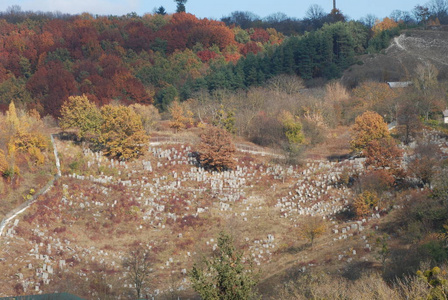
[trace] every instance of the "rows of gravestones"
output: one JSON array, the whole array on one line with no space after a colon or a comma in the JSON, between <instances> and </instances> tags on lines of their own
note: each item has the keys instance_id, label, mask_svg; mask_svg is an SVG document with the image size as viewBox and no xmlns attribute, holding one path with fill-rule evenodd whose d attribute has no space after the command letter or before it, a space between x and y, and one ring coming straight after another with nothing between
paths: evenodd
<instances>
[{"instance_id":1,"label":"rows of gravestones","mask_svg":"<svg viewBox=\"0 0 448 300\"><path fill-rule=\"evenodd\" d=\"M264 177L279 179L288 176L298 179L292 192L285 197L286 201L281 200L282 205L279 209L285 209L285 215L302 215L298 209L302 208L302 214L330 215L339 209L348 192L336 185L343 167L333 163L311 163L302 171L292 167L285 168L277 165L266 165L250 162L242 163L233 171L218 173L209 173L195 165L195 159L191 154L191 149L187 146L181 146L181 149L171 148L150 148L153 157L139 162L140 166L131 165L127 163L106 159L100 155L87 150L83 151L89 166L116 168L120 177L107 176L103 174L86 176L74 174L67 176L82 181L89 181L89 186L106 200L91 200L91 193L85 196L82 191L71 191L63 197L60 205L78 209L82 212L97 215L106 207L113 207L117 204L116 185L121 187L120 193L128 199L137 201L145 211L142 218L152 225L164 227L163 223L168 218L175 220L188 215L198 216L212 208L199 203L204 194L214 199L214 206L221 211L232 211L237 203L245 207L245 211L237 213L246 221L250 213L260 207L246 201L246 191L251 188ZM275 247L273 234L265 240L253 238L249 247L255 263L260 264L269 260ZM81 260L102 260L102 255L92 249L76 249L77 254L71 256ZM169 258L161 268L166 268L177 264L182 258ZM174 201L184 208L175 212L167 204ZM61 247L60 242L49 240L48 245L56 250ZM39 274L49 274L48 269L41 268ZM350 164L355 170L360 164L355 161ZM183 168L168 169L175 165L187 165ZM39 254L38 258L45 263L45 254ZM116 261L120 261L120 257L112 257L111 264ZM211 248L216 247L216 243L208 241ZM295 203L296 208L284 203ZM188 257L191 255L188 251L184 256ZM322 199L331 200L323 203ZM63 189L70 190L68 185ZM252 239L246 238L247 243ZM61 262L61 266L66 264Z\"/></svg>"},{"instance_id":2,"label":"rows of gravestones","mask_svg":"<svg viewBox=\"0 0 448 300\"><path fill-rule=\"evenodd\" d=\"M209 209L208 207L196 207L192 209L196 199L200 197L206 192L215 200L216 205L222 210L232 210L231 204L245 197L245 188L253 187L253 183L261 177L278 173L274 166L263 169L262 165L251 165L242 167L238 166L235 170L211 174L198 167L191 167L189 171L172 171L166 176L154 176L159 168L166 167L167 161L173 163L179 162L187 164L192 164L190 148L182 146L182 152L175 149L150 148L150 152L157 159L155 163L147 159L142 162L143 170L133 169L128 174L138 173L140 176L129 176L137 179L120 180L120 178L115 182L128 188L132 198L147 208L144 218L152 222L159 221L159 217L152 214L167 211L166 204L168 195L179 201L178 192L183 193L187 192L191 199L184 200L186 211L184 217L188 213L196 215ZM71 174L70 177L82 180L89 180L96 183L107 184L114 184L112 176L86 176ZM85 154L97 159L99 163L104 160L100 155L85 150ZM169 217L176 219L183 216L176 216L171 213ZM141 171L149 173L142 177ZM292 168L288 168L288 173L293 173ZM153 169L153 164L158 165ZM148 178L152 175L152 181ZM102 192L107 194L107 190ZM82 206L90 204L81 204Z\"/></svg>"},{"instance_id":3,"label":"rows of gravestones","mask_svg":"<svg viewBox=\"0 0 448 300\"><path fill-rule=\"evenodd\" d=\"M188 180L196 184L192 186L204 186L204 182L208 189L219 201L221 210L231 210L230 203L234 202L245 196L242 192L249 177L272 175L279 171L274 168L265 168L265 171L262 166L252 171L250 167L239 167L232 171L220 173L214 173L210 175L202 169L194 167L189 170L178 173L173 171L170 179L179 179L178 182L188 181L185 185L189 187ZM141 180L137 183L133 179L117 181L122 185L129 188L127 191L139 202L144 202L144 206L154 206L148 209L143 218L151 219L151 222L157 221L157 216L151 215L154 210L161 213L166 212L163 203L166 203L165 195L159 192L172 191L173 188L179 188L181 184L171 185L173 184L166 185L162 184L169 179L164 176L153 178L152 182L144 176L140 176ZM81 209L87 209L93 206L116 205L116 200L113 204L96 201L92 201L86 196L81 193L77 195L73 192L61 202L70 206L77 205ZM264 260L269 259L273 246L274 248L273 239L271 237L265 242L254 240L255 245L250 247L253 253L255 262L259 264ZM74 174L69 176L81 180L88 180L94 183L102 194L107 195L111 194L111 188L106 184L113 184L113 178L102 175L98 177L92 176L83 176ZM165 159L172 162L176 159L185 160L176 153L175 149L166 150L152 149L153 155L160 159ZM187 189L192 195L195 198L206 191L206 187L198 188L187 187ZM143 170L153 172L151 161L142 161ZM93 156L101 163L103 159L101 156L88 152L85 154ZM196 214L206 211L208 207L203 208L199 207L195 211ZM164 215L175 219L176 215L172 213L168 212ZM173 259L171 258L165 263L166 267L173 263ZM157 162L157 169L164 166L161 162ZM111 159L108 163L112 167L116 167ZM147 198L146 191L150 192L151 198ZM288 174L292 173L292 168L289 168ZM159 204L155 199L161 200ZM119 164L124 167L124 162ZM192 157L187 153L186 157ZM138 172L136 169L130 172ZM183 190L185 190L184 184L182 184ZM187 257L191 254L187 252ZM189 161L190 164L195 162ZM170 156L174 153L174 157ZM216 247L215 243L212 247ZM175 260L174 263L179 262Z\"/></svg>"},{"instance_id":4,"label":"rows of gravestones","mask_svg":"<svg viewBox=\"0 0 448 300\"><path fill-rule=\"evenodd\" d=\"M85 196L81 190L78 195L75 191L70 191L69 195L63 197L60 205L74 206L78 206L79 209L85 210L89 210L89 207L111 205L112 207L116 204L116 200L112 204L101 201L92 201L86 194ZM100 193L107 196L113 191L107 184L111 184L113 179L110 175L110 177L100 175L100 177L75 175L69 176L82 180L89 180L94 183ZM48 284L50 280L48 275L52 273L52 268L50 265L47 271L48 256L41 254L35 254L37 259L44 260L44 268L37 268L36 272L36 276L43 279L43 284ZM98 253L94 256L90 249L84 249L80 255L75 254L74 259L79 260L84 259L87 254L92 261L99 257ZM159 180L157 177L155 180L156 185L153 190L164 190L164 186L158 187ZM135 183L134 185L131 180L122 184L135 188ZM163 205L159 204L155 207L159 211L163 211ZM111 167L115 167L114 160L109 161ZM100 163L103 158L100 156L95 156ZM13 229L9 229L9 236L12 236ZM69 190L69 186L65 185L62 189ZM80 272L78 276L86 276L85 273ZM167 264L172 263L174 259L170 258ZM147 170L150 165L149 163L145 163ZM48 243L48 249L51 249L51 243ZM36 286L36 291L40 290L38 284ZM63 260L61 260L61 266L65 265ZM125 166L125 163L119 163L120 166ZM32 252L37 252L34 247ZM102 258L99 263L104 263ZM24 286L28 286L27 282L25 282ZM139 197L143 196L141 193ZM149 188L153 188L150 185Z\"/></svg>"},{"instance_id":5,"label":"rows of gravestones","mask_svg":"<svg viewBox=\"0 0 448 300\"><path fill-rule=\"evenodd\" d=\"M441 135L440 133L434 130L424 130L423 133L423 139L428 142L439 146L440 150L445 156L448 155L448 141L446 137Z\"/></svg>"},{"instance_id":6,"label":"rows of gravestones","mask_svg":"<svg viewBox=\"0 0 448 300\"><path fill-rule=\"evenodd\" d=\"M332 220L334 215L347 209L348 201L352 195L352 191L343 184L339 184L341 180L341 174L344 172L349 172L348 174L359 173L363 172L363 159L356 159L347 161L343 163L333 162L322 162L308 163L307 168L302 171L302 178L298 179L292 191L287 195L278 199L276 206L280 211L283 217L288 218L292 221L303 215L316 216L321 216Z\"/></svg>"},{"instance_id":7,"label":"rows of gravestones","mask_svg":"<svg viewBox=\"0 0 448 300\"><path fill-rule=\"evenodd\" d=\"M14 275L22 285L25 292L31 292L42 293L42 288L41 284L45 285L49 284L53 275L57 269L62 270L66 267L66 260L61 257L60 253L65 253L65 256L75 254L75 250L69 246L71 241L65 239L61 240L60 238L55 237L43 227L38 224L31 230L33 236L39 237L36 239L24 239L20 236L16 235L14 228L18 225L20 219L16 219L11 227L7 236L8 240L5 245L3 251L7 252L17 248L16 244L20 244L20 249L24 251L23 255L15 257L14 260L22 265L10 265L10 269L17 269L22 270ZM27 253L25 249L30 249Z\"/></svg>"},{"instance_id":8,"label":"rows of gravestones","mask_svg":"<svg viewBox=\"0 0 448 300\"><path fill-rule=\"evenodd\" d=\"M249 250L251 253L253 262L259 266L263 263L270 261L274 252L276 248L275 238L273 234L268 234L266 239L257 239L253 240L251 245L249 246ZM249 242L250 240L247 236L244 241Z\"/></svg>"},{"instance_id":9,"label":"rows of gravestones","mask_svg":"<svg viewBox=\"0 0 448 300\"><path fill-rule=\"evenodd\" d=\"M338 236L333 238L333 242L342 241L350 239L356 242L357 247L352 247L349 249L344 250L340 253L336 253L335 256L338 261L345 261L349 263L356 257L364 261L368 261L368 257L364 256L359 257L360 255L371 252L375 246L370 243L369 239L373 236L371 232L369 233L364 233L364 231L371 222L380 218L380 214L374 213L371 217L367 218L354 222L341 225L335 225L332 230L333 235L334 234ZM372 230L378 230L378 226L376 225L372 226Z\"/></svg>"},{"instance_id":10,"label":"rows of gravestones","mask_svg":"<svg viewBox=\"0 0 448 300\"><path fill-rule=\"evenodd\" d=\"M356 257L363 253L372 251L372 247L365 235L362 234L368 224L373 220L381 218L377 207L370 217L362 220L350 223L339 224L333 220L337 213L348 209L348 200L353 196L351 190L341 183L341 176L343 172L348 172L347 176L354 174L360 174L364 172L364 159L353 159L341 163L335 162L320 162L308 163L306 168L301 172L302 177L298 179L293 189L285 196L277 199L276 207L280 210L282 217L288 218L293 222L303 215L316 216L320 216L331 221L330 225L333 236L329 246L332 246L339 241L343 241L350 239L358 240L357 247L344 250L340 253L334 254L338 261L344 261L349 263ZM312 262L307 265L307 267L311 267L315 266L316 262ZM368 259L364 256L359 259L366 260ZM307 270L305 265L302 269Z\"/></svg>"}]
</instances>

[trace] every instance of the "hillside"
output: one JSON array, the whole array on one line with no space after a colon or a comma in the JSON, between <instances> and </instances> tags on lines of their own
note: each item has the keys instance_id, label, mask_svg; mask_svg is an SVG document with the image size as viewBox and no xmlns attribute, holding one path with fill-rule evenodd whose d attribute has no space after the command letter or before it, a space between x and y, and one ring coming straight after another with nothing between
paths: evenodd
<instances>
[{"instance_id":1,"label":"hillside","mask_svg":"<svg viewBox=\"0 0 448 300\"><path fill-rule=\"evenodd\" d=\"M365 55L360 57L362 64L354 65L344 72L342 80L347 86L352 86L363 81L369 80L380 81L405 81L409 80L415 75L417 64L431 63L439 70L439 80L446 80L448 73L448 62L446 54L448 47L448 32L445 27L437 27L427 30L406 30L392 40L389 47L378 54Z\"/></svg>"},{"instance_id":2,"label":"hillside","mask_svg":"<svg viewBox=\"0 0 448 300\"><path fill-rule=\"evenodd\" d=\"M8 224L1 239L0 264L4 280L0 290L0 295L48 292L70 292L90 299L122 296L130 293L130 282L126 280L126 272L121 265L129 249L140 244L150 249L153 272L150 276L150 283L143 293L164 299L193 296L186 273L196 263L216 249L216 237L220 230L231 232L240 248L253 259L256 269L262 273L260 290L266 299L274 295L282 282L309 270L357 277L360 273L381 268L375 240L383 234L379 229L400 204L399 200L386 200L368 216L358 219L348 219L342 216L350 210L350 201L356 191L347 185L347 178L353 176L362 177L365 170L362 159L331 162L320 160L309 160L304 166L286 166L272 163L268 157L241 152L237 153L237 167L232 171L209 173L198 167L191 154L197 146L183 143L166 144L158 142L148 147L148 154L132 163L111 160L69 141L55 140L61 159L62 177L26 211ZM316 245L310 248L307 240L301 237L299 229L313 218L324 218L327 227L325 235L317 239ZM432 135L444 152L448 152L447 141Z\"/></svg>"},{"instance_id":3,"label":"hillside","mask_svg":"<svg viewBox=\"0 0 448 300\"><path fill-rule=\"evenodd\" d=\"M444 118L448 106L447 73L448 32L442 26L420 31L405 29L416 24L392 21L389 17L373 25L347 20L335 9L325 23L315 23L307 33L288 37L272 28L245 28L184 13L115 16L22 14L20 18L0 14L0 235L0 297L65 292L89 299L220 299L200 291L205 286L224 297L245 300L254 292L265 300L328 299L443 299L448 293L448 126ZM410 81L414 84L394 89L384 81ZM212 280L214 275L225 277L226 289ZM247 296L232 297L243 285ZM209 263L212 258L219 260L220 270ZM143 280L133 272L148 275Z\"/></svg>"}]
</instances>

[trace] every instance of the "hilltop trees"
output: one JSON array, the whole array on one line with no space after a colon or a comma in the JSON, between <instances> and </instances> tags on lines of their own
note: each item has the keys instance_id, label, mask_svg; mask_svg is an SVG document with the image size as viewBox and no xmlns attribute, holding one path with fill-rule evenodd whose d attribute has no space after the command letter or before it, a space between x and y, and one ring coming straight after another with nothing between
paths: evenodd
<instances>
[{"instance_id":1,"label":"hilltop trees","mask_svg":"<svg viewBox=\"0 0 448 300\"><path fill-rule=\"evenodd\" d=\"M188 0L175 0L176 4L177 4L176 13L178 13L185 12L186 10L185 4L186 4Z\"/></svg>"},{"instance_id":2,"label":"hilltop trees","mask_svg":"<svg viewBox=\"0 0 448 300\"><path fill-rule=\"evenodd\" d=\"M127 104L150 104L155 100L161 110L167 110L170 102L177 98L181 101L191 98L193 93L204 88L211 91L223 88L235 90L261 84L280 74L297 75L305 79L338 77L349 66L355 62L354 55L364 53L368 43L368 30L359 22L345 22L341 12L335 11L326 16L319 6L311 6L306 21L292 20L281 14L274 14L264 20L248 12L237 12L222 20L237 26L226 26L225 22L199 18L184 11L187 0L175 0L178 13L168 14L161 5L152 14L138 15L94 17L88 14L61 18L50 15L46 17L27 12L18 19L3 14L0 33L0 74L0 104L6 104L14 98L17 105L36 108L42 115L49 114L60 118L60 107L69 96L85 94L98 106L109 103L113 98ZM291 33L295 37L285 38L285 32Z\"/></svg>"}]
</instances>

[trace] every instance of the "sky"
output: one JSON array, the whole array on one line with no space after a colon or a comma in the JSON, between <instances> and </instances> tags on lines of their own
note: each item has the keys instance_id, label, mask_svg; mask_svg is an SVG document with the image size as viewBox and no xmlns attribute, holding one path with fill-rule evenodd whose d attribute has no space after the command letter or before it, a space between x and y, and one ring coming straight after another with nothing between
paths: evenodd
<instances>
[{"instance_id":1,"label":"sky","mask_svg":"<svg viewBox=\"0 0 448 300\"><path fill-rule=\"evenodd\" d=\"M7 8L14 5L18 5L24 10L59 12L65 13L76 14L88 12L94 15L124 15L131 12L135 12L139 15L153 12L154 8L163 6L169 14L175 12L176 4L174 0L0 0L0 11L6 11ZM300 18L304 18L307 10L312 4L316 4L322 7L325 12L330 12L332 8L333 0L273 0L269 1L259 0L228 0L224 1L196 0L189 0L186 4L186 11L195 15L199 18L204 18L219 19L224 16L228 16L231 12L238 11L249 11L263 18L274 13L280 12L285 14L289 17ZM423 5L429 0L336 0L336 5L343 13L351 19L358 20L368 14L372 14L379 18L383 18L390 15L393 10L411 11L418 4Z\"/></svg>"}]
</instances>

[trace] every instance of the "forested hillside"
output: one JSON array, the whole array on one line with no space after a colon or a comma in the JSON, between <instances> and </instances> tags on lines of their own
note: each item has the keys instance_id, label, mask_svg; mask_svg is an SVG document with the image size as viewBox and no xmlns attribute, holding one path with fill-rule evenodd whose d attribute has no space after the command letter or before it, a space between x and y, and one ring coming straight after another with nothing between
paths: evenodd
<instances>
[{"instance_id":1,"label":"forested hillside","mask_svg":"<svg viewBox=\"0 0 448 300\"><path fill-rule=\"evenodd\" d=\"M106 104L113 100L121 100L124 104L139 103L143 104L154 103L163 110L175 99L185 100L192 97L195 92L205 88L211 90L222 88L241 89L260 84L279 73L296 74L306 79L318 77L333 78L340 76L341 72L356 61L355 55L365 52L373 35L369 27L359 22L338 22L338 17L318 30L298 36L288 37L273 28L250 28L246 29L233 25L228 26L223 22L199 18L187 13L177 13L169 15L148 14L141 17L134 14L123 16L94 16L87 14L73 16L41 15L17 16L4 14L0 22L0 108L4 111L12 99L19 108L34 108L42 115L49 114L58 117L61 105L69 96L85 94L97 104Z\"/></svg>"}]
</instances>

